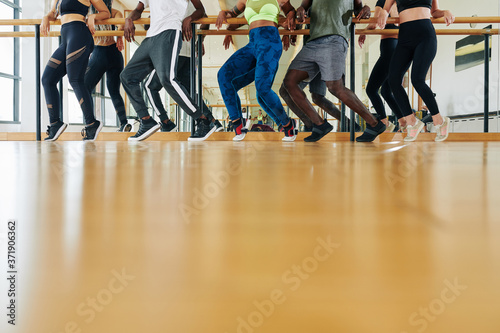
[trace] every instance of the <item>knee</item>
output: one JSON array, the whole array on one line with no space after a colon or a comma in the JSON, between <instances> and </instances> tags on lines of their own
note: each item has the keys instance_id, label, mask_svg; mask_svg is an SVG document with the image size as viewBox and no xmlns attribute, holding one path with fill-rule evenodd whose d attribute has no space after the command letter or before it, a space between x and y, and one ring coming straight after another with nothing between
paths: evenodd
<instances>
[{"instance_id":1,"label":"knee","mask_svg":"<svg viewBox=\"0 0 500 333\"><path fill-rule=\"evenodd\" d=\"M381 94L386 100L392 96L392 92L388 84L386 82L381 88Z\"/></svg>"},{"instance_id":2,"label":"knee","mask_svg":"<svg viewBox=\"0 0 500 333\"><path fill-rule=\"evenodd\" d=\"M297 82L297 80L287 75L284 79L282 85L286 90L288 92L291 90L299 88L299 82Z\"/></svg>"},{"instance_id":3,"label":"knee","mask_svg":"<svg viewBox=\"0 0 500 333\"><path fill-rule=\"evenodd\" d=\"M44 87L50 86L56 84L52 78L52 76L45 73L42 75L41 82Z\"/></svg>"},{"instance_id":4,"label":"knee","mask_svg":"<svg viewBox=\"0 0 500 333\"><path fill-rule=\"evenodd\" d=\"M270 86L259 86L256 82L256 95L259 96L260 99L265 100L266 100L268 96L271 97L271 95L275 95L275 93Z\"/></svg>"},{"instance_id":5,"label":"knee","mask_svg":"<svg viewBox=\"0 0 500 333\"><path fill-rule=\"evenodd\" d=\"M217 74L217 78L219 83L219 85L231 81L231 79L229 75L230 71L228 71L226 66L224 64L219 70Z\"/></svg>"},{"instance_id":6,"label":"knee","mask_svg":"<svg viewBox=\"0 0 500 333\"><path fill-rule=\"evenodd\" d=\"M318 105L322 104L324 97L325 96L315 93L311 93L311 97L314 104Z\"/></svg>"},{"instance_id":7,"label":"knee","mask_svg":"<svg viewBox=\"0 0 500 333\"><path fill-rule=\"evenodd\" d=\"M369 81L366 87L366 93L369 97L373 96L378 93L378 89L372 84Z\"/></svg>"},{"instance_id":8,"label":"knee","mask_svg":"<svg viewBox=\"0 0 500 333\"><path fill-rule=\"evenodd\" d=\"M279 93L282 98L285 99L285 100L289 98L289 95L287 89L286 90L285 86L283 82L281 86L280 85Z\"/></svg>"},{"instance_id":9,"label":"knee","mask_svg":"<svg viewBox=\"0 0 500 333\"><path fill-rule=\"evenodd\" d=\"M400 87L402 87L402 79L398 78L398 77L393 75L389 75L388 80L387 78L388 85L391 91L394 91Z\"/></svg>"},{"instance_id":10,"label":"knee","mask_svg":"<svg viewBox=\"0 0 500 333\"><path fill-rule=\"evenodd\" d=\"M338 81L330 81L326 83L327 85L327 87L330 93L337 97L342 94L344 88L343 84L341 80L336 80Z\"/></svg>"},{"instance_id":11,"label":"knee","mask_svg":"<svg viewBox=\"0 0 500 333\"><path fill-rule=\"evenodd\" d=\"M425 82L425 78L421 78L417 76L412 76L411 80L412 82L412 84L417 91L422 90L420 89L424 89L428 86L427 85Z\"/></svg>"},{"instance_id":12,"label":"knee","mask_svg":"<svg viewBox=\"0 0 500 333\"><path fill-rule=\"evenodd\" d=\"M146 88L151 91L157 91L161 90L162 86L161 87L161 82L156 80L153 80L153 81L146 85Z\"/></svg>"},{"instance_id":13,"label":"knee","mask_svg":"<svg viewBox=\"0 0 500 333\"><path fill-rule=\"evenodd\" d=\"M120 74L120 81L125 85L129 84L129 77L126 67Z\"/></svg>"},{"instance_id":14,"label":"knee","mask_svg":"<svg viewBox=\"0 0 500 333\"><path fill-rule=\"evenodd\" d=\"M84 77L77 75L73 75L69 73L68 74L68 81L73 88L78 87L86 87Z\"/></svg>"}]
</instances>

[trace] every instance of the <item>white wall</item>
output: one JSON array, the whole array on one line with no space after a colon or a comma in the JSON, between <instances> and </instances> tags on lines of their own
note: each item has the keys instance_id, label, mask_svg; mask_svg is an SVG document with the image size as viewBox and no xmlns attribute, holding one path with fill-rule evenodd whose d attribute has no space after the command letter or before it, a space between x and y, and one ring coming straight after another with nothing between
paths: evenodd
<instances>
[{"instance_id":1,"label":"white wall","mask_svg":"<svg viewBox=\"0 0 500 333\"><path fill-rule=\"evenodd\" d=\"M483 96L484 86L484 68L482 64L459 72L455 72L455 54L456 42L467 36L446 36L440 35L438 39L438 51L433 64L432 89L437 95L437 99L440 110L444 115L463 115L483 112L484 100ZM471 6L470 1L458 0L442 0L438 2L441 8L451 10L455 16L464 17L469 17L473 15L482 16L500 16L499 0L481 0L480 6ZM499 36L492 36L492 56L490 64L490 111L498 111L500 107L500 83L499 72L500 54ZM369 52L370 68L372 68L379 56L379 37L369 37L367 44L363 50L356 48L356 53ZM360 73L357 77L357 93L364 102L367 97L361 87ZM453 24L448 29L470 29L469 24ZM435 29L447 29L445 24L437 24ZM489 24L478 24L476 28L483 28ZM361 66L357 66L356 70L361 71ZM498 28L498 24L494 24L492 28ZM414 104L416 108L417 101L415 96Z\"/></svg>"},{"instance_id":2,"label":"white wall","mask_svg":"<svg viewBox=\"0 0 500 333\"><path fill-rule=\"evenodd\" d=\"M433 76L433 88L437 94L439 104L443 113L451 115L478 113L483 112L484 99L483 95L484 87L484 65L476 66L456 73L454 67L455 63L454 56L456 42L465 36L438 36L438 53L436 57ZM442 8L449 8L457 16L500 16L499 0L482 0L479 6L471 6L471 2L448 0L440 1ZM500 91L499 78L499 36L492 36L492 56L490 64L490 111L498 111ZM470 28L469 24L457 24L452 28ZM478 24L476 28L483 28L489 24ZM498 28L498 24L494 24L492 28Z\"/></svg>"}]
</instances>

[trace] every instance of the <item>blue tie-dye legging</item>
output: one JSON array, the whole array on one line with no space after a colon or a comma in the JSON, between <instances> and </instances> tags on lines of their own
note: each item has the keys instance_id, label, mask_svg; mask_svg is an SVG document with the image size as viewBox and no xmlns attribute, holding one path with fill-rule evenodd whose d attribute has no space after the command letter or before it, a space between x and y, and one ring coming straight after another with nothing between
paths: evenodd
<instances>
[{"instance_id":1,"label":"blue tie-dye legging","mask_svg":"<svg viewBox=\"0 0 500 333\"><path fill-rule=\"evenodd\" d=\"M282 45L277 27L268 26L251 29L249 34L250 40L248 44L234 53L221 68L218 73L218 80L223 99L229 114L230 119L234 121L241 118L241 102L237 93L240 89L254 81L257 92L257 99L259 103L266 112L275 122L284 126L287 125L290 120L286 113L278 96L272 89L273 82L279 65L279 60L282 53Z\"/></svg>"}]
</instances>

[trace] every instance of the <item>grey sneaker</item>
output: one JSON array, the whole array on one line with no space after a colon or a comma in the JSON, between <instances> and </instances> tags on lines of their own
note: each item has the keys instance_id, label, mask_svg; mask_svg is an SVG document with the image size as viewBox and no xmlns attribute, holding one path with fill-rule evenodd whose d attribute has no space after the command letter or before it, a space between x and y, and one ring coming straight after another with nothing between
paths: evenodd
<instances>
[{"instance_id":1,"label":"grey sneaker","mask_svg":"<svg viewBox=\"0 0 500 333\"><path fill-rule=\"evenodd\" d=\"M57 121L57 122L53 124L48 126L46 132L48 136L43 140L46 141L54 141L58 139L58 138L64 131L67 128L68 124L64 123L61 121Z\"/></svg>"},{"instance_id":2,"label":"grey sneaker","mask_svg":"<svg viewBox=\"0 0 500 333\"><path fill-rule=\"evenodd\" d=\"M166 123L165 124L162 120L160 123L161 127L161 132L170 132L176 128L176 124L170 120Z\"/></svg>"},{"instance_id":3,"label":"grey sneaker","mask_svg":"<svg viewBox=\"0 0 500 333\"><path fill-rule=\"evenodd\" d=\"M135 135L131 137L128 138L128 141L140 141L144 140L153 134L160 129L160 125L152 118L150 118L146 120L140 120L140 124L139 129Z\"/></svg>"},{"instance_id":4,"label":"grey sneaker","mask_svg":"<svg viewBox=\"0 0 500 333\"><path fill-rule=\"evenodd\" d=\"M211 129L210 126L210 121L207 119L197 119L196 122L196 128L195 132L192 136L188 138L188 141L203 141L207 139L210 135L216 131L216 127L214 125Z\"/></svg>"},{"instance_id":5,"label":"grey sneaker","mask_svg":"<svg viewBox=\"0 0 500 333\"><path fill-rule=\"evenodd\" d=\"M82 129L81 133L83 137L83 141L94 141L101 130L103 126L102 122L96 120L94 123L88 126L84 127L84 129Z\"/></svg>"}]
</instances>

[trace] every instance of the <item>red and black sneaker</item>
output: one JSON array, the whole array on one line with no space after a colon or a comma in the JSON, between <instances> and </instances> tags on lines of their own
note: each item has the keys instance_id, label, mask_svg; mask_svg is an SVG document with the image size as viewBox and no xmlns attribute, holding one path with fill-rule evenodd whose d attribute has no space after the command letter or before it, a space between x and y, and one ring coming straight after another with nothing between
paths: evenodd
<instances>
[{"instance_id":1,"label":"red and black sneaker","mask_svg":"<svg viewBox=\"0 0 500 333\"><path fill-rule=\"evenodd\" d=\"M233 137L233 141L240 141L244 139L248 130L245 127L241 118L234 122L233 123L233 127L236 135Z\"/></svg>"},{"instance_id":2,"label":"red and black sneaker","mask_svg":"<svg viewBox=\"0 0 500 333\"><path fill-rule=\"evenodd\" d=\"M282 141L285 141L290 142L295 141L296 138L298 133L297 127L296 120L290 118L290 122L289 122L288 126L284 126L283 129L285 135L286 136L282 138Z\"/></svg>"}]
</instances>

